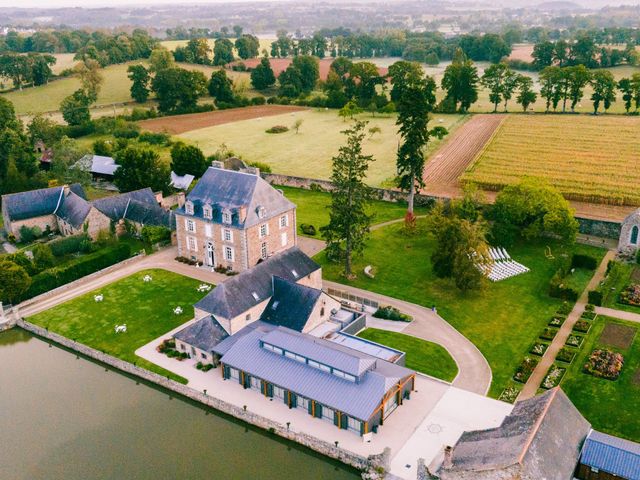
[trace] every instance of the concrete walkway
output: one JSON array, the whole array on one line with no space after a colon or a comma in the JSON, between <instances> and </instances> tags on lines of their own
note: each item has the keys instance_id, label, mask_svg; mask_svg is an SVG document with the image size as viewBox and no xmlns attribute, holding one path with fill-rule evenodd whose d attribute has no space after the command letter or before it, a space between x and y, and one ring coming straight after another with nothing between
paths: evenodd
<instances>
[{"instance_id":1,"label":"concrete walkway","mask_svg":"<svg viewBox=\"0 0 640 480\"><path fill-rule=\"evenodd\" d=\"M522 390L518 396L518 400L522 400L534 397L549 369L555 360L558 353L564 346L567 339L572 332L573 327L584 311L588 298L588 292L596 288L605 276L608 262L614 259L616 252L610 249L605 256L585 289L582 293L571 312L569 314L543 356Z\"/></svg>"},{"instance_id":2,"label":"concrete walkway","mask_svg":"<svg viewBox=\"0 0 640 480\"><path fill-rule=\"evenodd\" d=\"M603 307L596 307L595 311L597 314L615 318L632 322L640 323L640 314L635 313L611 308Z\"/></svg>"},{"instance_id":3,"label":"concrete walkway","mask_svg":"<svg viewBox=\"0 0 640 480\"><path fill-rule=\"evenodd\" d=\"M382 305L391 305L412 316L414 320L404 328L402 332L443 346L451 355L458 366L459 373L452 383L455 387L485 396L490 387L492 379L492 374L488 363L477 347L441 317L431 310L421 306L372 292L345 285L324 280L323 287L344 291L373 300Z\"/></svg>"}]
</instances>

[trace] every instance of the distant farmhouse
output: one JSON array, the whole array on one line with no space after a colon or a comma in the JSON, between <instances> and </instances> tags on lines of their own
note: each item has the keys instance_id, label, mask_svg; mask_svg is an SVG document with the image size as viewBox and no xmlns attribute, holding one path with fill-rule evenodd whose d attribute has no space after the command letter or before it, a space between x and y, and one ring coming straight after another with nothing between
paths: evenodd
<instances>
[{"instance_id":1,"label":"distant farmhouse","mask_svg":"<svg viewBox=\"0 0 640 480\"><path fill-rule=\"evenodd\" d=\"M239 172L222 169L222 163L216 162L216 166L209 168L186 198L184 207L176 210L178 254L212 267L222 267L235 271L244 271L275 254L297 245L296 230L296 207L277 190L261 178L258 170Z\"/></svg>"},{"instance_id":2,"label":"distant farmhouse","mask_svg":"<svg viewBox=\"0 0 640 480\"><path fill-rule=\"evenodd\" d=\"M72 167L91 173L93 180L103 179L106 180L113 180L115 173L120 166L115 161L112 157L103 156L92 154L87 154L72 166Z\"/></svg>"},{"instance_id":3,"label":"distant farmhouse","mask_svg":"<svg viewBox=\"0 0 640 480\"><path fill-rule=\"evenodd\" d=\"M112 223L129 223L139 230L146 225L154 225L172 228L176 224L172 213L160 207L153 192L148 188L88 202L85 193L80 184L69 185L10 194L2 196L2 213L6 232L19 240L21 227L37 227L44 231L58 232L65 236L86 233L94 239L101 230L109 230Z\"/></svg>"},{"instance_id":4,"label":"distant farmhouse","mask_svg":"<svg viewBox=\"0 0 640 480\"><path fill-rule=\"evenodd\" d=\"M346 330L354 332L364 327L364 314L341 308L340 302L321 290L322 276L321 267L297 248L293 247L270 258L220 284L195 306L195 322L174 334L177 349L204 363L222 364L224 379L239 383L239 388L252 389L266 396L286 403L289 407L302 409L312 415L360 435L366 435L377 429L393 411L407 399L414 387L415 372L404 367L404 353L349 335Z\"/></svg>"}]
</instances>

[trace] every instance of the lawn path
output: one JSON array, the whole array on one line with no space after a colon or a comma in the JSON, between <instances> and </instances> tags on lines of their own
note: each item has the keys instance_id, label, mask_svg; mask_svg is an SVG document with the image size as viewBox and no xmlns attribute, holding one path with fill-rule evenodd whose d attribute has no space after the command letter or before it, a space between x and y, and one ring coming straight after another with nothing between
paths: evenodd
<instances>
[{"instance_id":1,"label":"lawn path","mask_svg":"<svg viewBox=\"0 0 640 480\"><path fill-rule=\"evenodd\" d=\"M613 250L609 250L602 260L599 266L585 289L574 306L572 310L547 349L519 395L517 400L524 400L535 396L550 367L554 362L559 351L564 347L565 343L572 331L573 327L584 311L587 303L589 291L595 289L606 275L606 270L608 262L614 259L616 252Z\"/></svg>"},{"instance_id":2,"label":"lawn path","mask_svg":"<svg viewBox=\"0 0 640 480\"><path fill-rule=\"evenodd\" d=\"M414 320L401 332L440 345L447 350L457 364L459 372L452 384L456 387L482 395L486 395L490 387L492 379L492 373L488 362L476 346L435 312L425 307L372 292L342 284L323 280L323 287L344 291L373 300L383 305L391 305L412 316Z\"/></svg>"},{"instance_id":3,"label":"lawn path","mask_svg":"<svg viewBox=\"0 0 640 480\"><path fill-rule=\"evenodd\" d=\"M595 312L600 315L611 317L632 322L640 323L640 314L604 307L596 307Z\"/></svg>"}]
</instances>

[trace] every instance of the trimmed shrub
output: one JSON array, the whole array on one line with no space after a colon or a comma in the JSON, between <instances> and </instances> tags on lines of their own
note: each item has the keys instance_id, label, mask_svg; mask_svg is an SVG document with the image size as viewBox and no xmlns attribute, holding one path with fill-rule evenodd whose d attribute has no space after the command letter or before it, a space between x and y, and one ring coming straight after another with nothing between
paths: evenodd
<instances>
[{"instance_id":1,"label":"trimmed shrub","mask_svg":"<svg viewBox=\"0 0 640 480\"><path fill-rule=\"evenodd\" d=\"M566 319L565 317L559 316L555 316L548 322L548 326L555 327L559 327L563 324Z\"/></svg>"},{"instance_id":2,"label":"trimmed shrub","mask_svg":"<svg viewBox=\"0 0 640 480\"><path fill-rule=\"evenodd\" d=\"M553 328L545 328L539 337L542 339L547 340L553 340L553 339L556 335L558 331L557 329Z\"/></svg>"},{"instance_id":3,"label":"trimmed shrub","mask_svg":"<svg viewBox=\"0 0 640 480\"><path fill-rule=\"evenodd\" d=\"M582 345L584 337L583 337L579 335L570 335L565 343L566 345L578 348Z\"/></svg>"},{"instance_id":4,"label":"trimmed shrub","mask_svg":"<svg viewBox=\"0 0 640 480\"><path fill-rule=\"evenodd\" d=\"M564 284L564 280L565 274L563 269L559 269L550 281L549 288L549 295L552 297L559 298L570 301L575 302L579 297L579 292L576 290Z\"/></svg>"},{"instance_id":5,"label":"trimmed shrub","mask_svg":"<svg viewBox=\"0 0 640 480\"><path fill-rule=\"evenodd\" d=\"M250 101L252 105L262 105L266 104L266 98L263 96L255 96L257 97L253 97Z\"/></svg>"},{"instance_id":6,"label":"trimmed shrub","mask_svg":"<svg viewBox=\"0 0 640 480\"><path fill-rule=\"evenodd\" d=\"M313 225L309 224L301 224L300 227L301 230L305 235L314 236L317 234L316 228Z\"/></svg>"},{"instance_id":7,"label":"trimmed shrub","mask_svg":"<svg viewBox=\"0 0 640 480\"><path fill-rule=\"evenodd\" d=\"M515 381L525 383L531 375L535 369L539 361L531 357L525 357L521 363L517 368L515 373L513 377Z\"/></svg>"},{"instance_id":8,"label":"trimmed shrub","mask_svg":"<svg viewBox=\"0 0 640 480\"><path fill-rule=\"evenodd\" d=\"M144 226L141 231L141 236L144 241L149 244L164 243L170 242L171 238L171 230L165 227L159 226Z\"/></svg>"},{"instance_id":9,"label":"trimmed shrub","mask_svg":"<svg viewBox=\"0 0 640 480\"><path fill-rule=\"evenodd\" d=\"M595 270L598 265L597 259L589 255L579 254L572 255L571 268L581 268L591 270Z\"/></svg>"},{"instance_id":10,"label":"trimmed shrub","mask_svg":"<svg viewBox=\"0 0 640 480\"><path fill-rule=\"evenodd\" d=\"M548 348L548 344L537 342L531 348L529 353L539 356L542 356Z\"/></svg>"},{"instance_id":11,"label":"trimmed shrub","mask_svg":"<svg viewBox=\"0 0 640 480\"><path fill-rule=\"evenodd\" d=\"M390 306L384 306L379 308L373 315L374 317L384 319L396 321L403 321L408 322L412 320L411 316L400 312L397 308Z\"/></svg>"},{"instance_id":12,"label":"trimmed shrub","mask_svg":"<svg viewBox=\"0 0 640 480\"><path fill-rule=\"evenodd\" d=\"M147 143L153 145L169 145L171 142L171 138L168 134L164 133L144 132L138 136L138 141Z\"/></svg>"},{"instance_id":13,"label":"trimmed shrub","mask_svg":"<svg viewBox=\"0 0 640 480\"><path fill-rule=\"evenodd\" d=\"M575 357L577 353L573 350L569 348L565 347L563 347L558 353L556 357L557 360L566 363L571 363Z\"/></svg>"},{"instance_id":14,"label":"trimmed shrub","mask_svg":"<svg viewBox=\"0 0 640 480\"><path fill-rule=\"evenodd\" d=\"M588 299L589 303L594 305L596 306L600 306L602 305L603 295L601 291L597 290L592 290L588 292Z\"/></svg>"},{"instance_id":15,"label":"trimmed shrub","mask_svg":"<svg viewBox=\"0 0 640 480\"><path fill-rule=\"evenodd\" d=\"M140 128L136 123L127 122L127 123L113 130L113 136L117 138L125 138L130 139L138 137L140 133Z\"/></svg>"},{"instance_id":16,"label":"trimmed shrub","mask_svg":"<svg viewBox=\"0 0 640 480\"><path fill-rule=\"evenodd\" d=\"M85 234L77 235L59 238L48 243L52 253L54 256L58 257L70 254L74 254L83 251L87 251L85 249L87 245L86 241L89 241L89 237Z\"/></svg>"},{"instance_id":17,"label":"trimmed shrub","mask_svg":"<svg viewBox=\"0 0 640 480\"><path fill-rule=\"evenodd\" d=\"M272 134L276 134L283 133L287 132L289 129L288 127L281 125L276 125L266 130L266 133Z\"/></svg>"},{"instance_id":18,"label":"trimmed shrub","mask_svg":"<svg viewBox=\"0 0 640 480\"><path fill-rule=\"evenodd\" d=\"M131 255L131 247L127 244L119 244L115 246L107 248L85 256L81 257L74 261L61 266L48 269L34 276L32 284L25 294L23 300L33 297L63 285L110 266L127 258Z\"/></svg>"}]
</instances>

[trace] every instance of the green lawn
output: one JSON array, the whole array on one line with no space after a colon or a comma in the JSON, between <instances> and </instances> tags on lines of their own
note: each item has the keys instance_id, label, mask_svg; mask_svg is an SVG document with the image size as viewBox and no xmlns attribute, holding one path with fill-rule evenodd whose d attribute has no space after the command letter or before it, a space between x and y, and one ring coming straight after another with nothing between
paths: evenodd
<instances>
[{"instance_id":1,"label":"green lawn","mask_svg":"<svg viewBox=\"0 0 640 480\"><path fill-rule=\"evenodd\" d=\"M497 397L510 379L518 365L562 301L548 296L548 284L557 268L555 261L545 258L545 248L549 244L557 259L563 251L555 244L547 241L513 246L509 251L512 257L530 268L531 272L499 282L489 284L486 291L463 294L450 281L436 278L432 271L430 257L435 242L424 230L424 221L418 221L418 232L412 235L406 235L402 224L388 226L372 232L370 240L362 258L356 259L353 270L359 275L355 281L347 281L340 273L340 266L327 261L325 253L321 252L315 258L323 267L324 278L409 301L429 307L435 304L443 317L478 347L487 359L493 371L493 382L489 395ZM572 250L602 258L605 250L577 244ZM375 279L368 278L362 273L365 266L371 264L377 270ZM586 287L586 279L581 287Z\"/></svg>"},{"instance_id":2,"label":"green lawn","mask_svg":"<svg viewBox=\"0 0 640 480\"><path fill-rule=\"evenodd\" d=\"M351 125L339 117L336 110L322 110L316 109L287 114L240 121L191 131L181 134L180 138L199 147L208 155L218 150L223 143L235 153L250 161L259 161L269 164L275 173L319 179L329 179L331 172L331 160L338 152L339 146L345 143L345 137L340 133ZM374 155L375 160L369 168L368 183L374 186L379 186L388 182L396 176L396 156L399 138L397 134L396 115L373 117L369 114L363 114L358 117L369 122L367 129L377 125L382 132L364 140L363 145L364 154ZM452 131L466 120L468 116L435 114L431 124L445 127ZM277 124L291 127L297 118L303 121L298 134L293 130L279 134L268 134L264 131ZM431 139L427 154L436 149L441 142L436 139Z\"/></svg>"},{"instance_id":3,"label":"green lawn","mask_svg":"<svg viewBox=\"0 0 640 480\"><path fill-rule=\"evenodd\" d=\"M187 382L183 379L138 357L134 353L136 349L189 320L194 316L192 305L206 295L196 290L202 282L164 270L154 269L140 272L28 318L30 322L39 325L73 340L164 375L169 375L178 381ZM113 327L122 324L127 324L127 333L116 334ZM173 314L173 309L178 306L183 307L183 313L178 315ZM101 303L93 300L96 294L104 294L104 299ZM148 274L152 277L152 281L147 283L143 282L143 277Z\"/></svg>"},{"instance_id":4,"label":"green lawn","mask_svg":"<svg viewBox=\"0 0 640 480\"><path fill-rule=\"evenodd\" d=\"M456 363L447 351L440 345L400 333L372 328L368 328L358 334L359 337L406 352L406 367L431 376L450 382L455 378L458 373L458 369Z\"/></svg>"},{"instance_id":5,"label":"green lawn","mask_svg":"<svg viewBox=\"0 0 640 480\"><path fill-rule=\"evenodd\" d=\"M640 441L640 418L637 414L640 410L640 341L637 331L640 325L636 323L622 321L606 317L598 317L580 352L567 371L561 385L563 389L581 412L595 428L614 435L624 437L634 441ZM624 354L624 364L619 378L614 381L598 378L582 372L582 367L590 353L597 347L604 346L600 342L600 335L606 323L613 323L630 327L636 329L636 334L631 347L625 350L606 347Z\"/></svg>"},{"instance_id":6,"label":"green lawn","mask_svg":"<svg viewBox=\"0 0 640 480\"><path fill-rule=\"evenodd\" d=\"M618 267L619 275L609 274L600 290L603 292L603 306L619 310L640 314L640 307L619 302L619 295L625 288L631 284L639 282L632 279L635 270L639 268L637 265L618 262Z\"/></svg>"},{"instance_id":7,"label":"green lawn","mask_svg":"<svg viewBox=\"0 0 640 480\"><path fill-rule=\"evenodd\" d=\"M329 220L329 210L331 199L330 193L324 192L307 190L299 188L276 186L282 190L288 199L297 205L297 214L298 233L302 234L300 227L301 224L310 224L318 228L328 224ZM373 201L370 210L375 216L372 224L382 223L391 220L404 218L407 206L403 204L381 201ZM423 208L415 208L416 215L423 215L427 213L427 209ZM318 233L315 238L322 238Z\"/></svg>"}]
</instances>

